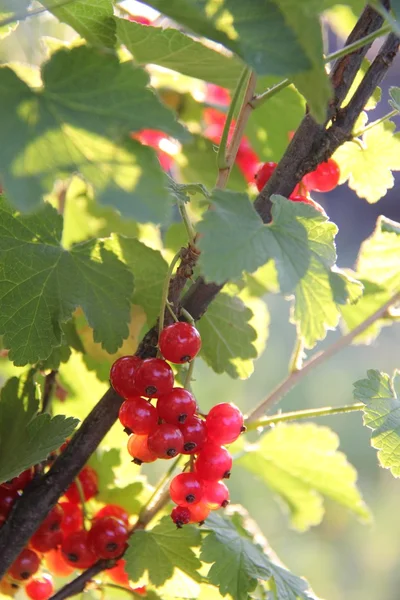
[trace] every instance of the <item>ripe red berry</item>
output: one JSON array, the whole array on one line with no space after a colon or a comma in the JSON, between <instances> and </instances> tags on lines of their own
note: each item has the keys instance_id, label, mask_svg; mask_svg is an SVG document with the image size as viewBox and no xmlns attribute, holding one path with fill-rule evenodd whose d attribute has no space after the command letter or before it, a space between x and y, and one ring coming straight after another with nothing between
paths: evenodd
<instances>
[{"instance_id":1,"label":"ripe red berry","mask_svg":"<svg viewBox=\"0 0 400 600\"><path fill-rule=\"evenodd\" d=\"M129 437L128 444L128 452L133 458L133 463L140 465L143 463L149 463L153 462L157 459L157 455L148 448L148 436L141 436L133 434Z\"/></svg>"},{"instance_id":2,"label":"ripe red berry","mask_svg":"<svg viewBox=\"0 0 400 600\"><path fill-rule=\"evenodd\" d=\"M218 509L222 507L226 507L229 503L229 490L225 484L221 481L205 481L203 484L204 491L203 500L207 505L210 509L214 510Z\"/></svg>"},{"instance_id":3,"label":"ripe red berry","mask_svg":"<svg viewBox=\"0 0 400 600\"><path fill-rule=\"evenodd\" d=\"M17 476L3 484L4 487L15 491L22 490L32 481L34 472L33 468L29 468L21 473Z\"/></svg>"},{"instance_id":4,"label":"ripe red berry","mask_svg":"<svg viewBox=\"0 0 400 600\"><path fill-rule=\"evenodd\" d=\"M212 104L218 104L224 106L230 105L230 94L227 89L212 83L208 83L206 89L206 95L205 99L207 103Z\"/></svg>"},{"instance_id":5,"label":"ripe red berry","mask_svg":"<svg viewBox=\"0 0 400 600\"><path fill-rule=\"evenodd\" d=\"M340 170L338 165L334 159L330 158L327 161L320 163L316 169L304 177L305 183L309 190L314 190L318 192L328 192L334 189L338 185L340 177Z\"/></svg>"},{"instance_id":6,"label":"ripe red berry","mask_svg":"<svg viewBox=\"0 0 400 600\"><path fill-rule=\"evenodd\" d=\"M190 517L190 523L202 523L208 516L210 512L210 508L204 501L200 501L200 502L194 505L189 507Z\"/></svg>"},{"instance_id":7,"label":"ripe red berry","mask_svg":"<svg viewBox=\"0 0 400 600\"><path fill-rule=\"evenodd\" d=\"M32 600L48 600L53 593L54 589L52 578L48 575L44 575L43 577L37 578L32 579L25 587L25 591L28 597Z\"/></svg>"},{"instance_id":8,"label":"ripe red berry","mask_svg":"<svg viewBox=\"0 0 400 600\"><path fill-rule=\"evenodd\" d=\"M188 507L182 506L176 506L172 511L170 516L171 516L172 521L176 524L179 529L184 525L190 523L191 514Z\"/></svg>"},{"instance_id":9,"label":"ripe red berry","mask_svg":"<svg viewBox=\"0 0 400 600\"><path fill-rule=\"evenodd\" d=\"M208 444L200 452L195 463L195 471L200 478L206 481L216 481L225 478L229 478L232 465L232 458L226 448L213 444Z\"/></svg>"},{"instance_id":10,"label":"ripe red berry","mask_svg":"<svg viewBox=\"0 0 400 600\"><path fill-rule=\"evenodd\" d=\"M292 202L302 202L312 206L317 210L322 213L324 213L325 212L321 205L316 202L310 198L307 197L300 194L293 194L289 196L289 198Z\"/></svg>"},{"instance_id":11,"label":"ripe red berry","mask_svg":"<svg viewBox=\"0 0 400 600\"><path fill-rule=\"evenodd\" d=\"M173 458L182 452L184 440L181 432L179 428L169 423L161 423L153 433L148 436L148 448L159 458L169 459Z\"/></svg>"},{"instance_id":12,"label":"ripe red berry","mask_svg":"<svg viewBox=\"0 0 400 600\"><path fill-rule=\"evenodd\" d=\"M74 567L73 567L66 563L65 559L61 552L61 548L57 548L46 553L45 559L48 569L53 575L63 577L70 575L74 571Z\"/></svg>"},{"instance_id":13,"label":"ripe red berry","mask_svg":"<svg viewBox=\"0 0 400 600\"><path fill-rule=\"evenodd\" d=\"M127 573L125 569L126 561L123 559L119 559L115 565L115 566L105 572L114 582L129 588L129 578Z\"/></svg>"},{"instance_id":14,"label":"ripe red berry","mask_svg":"<svg viewBox=\"0 0 400 600\"><path fill-rule=\"evenodd\" d=\"M157 408L158 416L164 421L171 424L180 426L185 423L187 419L193 416L197 408L197 404L195 399L191 393L185 389L181 388L174 388L167 394L160 396L157 402Z\"/></svg>"},{"instance_id":15,"label":"ripe red berry","mask_svg":"<svg viewBox=\"0 0 400 600\"><path fill-rule=\"evenodd\" d=\"M126 545L128 537L128 530L126 524L114 517L110 516L105 516L94 520L91 528L88 534L88 542L93 552L100 558L116 558L122 554Z\"/></svg>"},{"instance_id":16,"label":"ripe red berry","mask_svg":"<svg viewBox=\"0 0 400 600\"><path fill-rule=\"evenodd\" d=\"M17 490L8 488L7 485L0 485L0 514L7 516L9 513L14 503L20 495Z\"/></svg>"},{"instance_id":17,"label":"ripe red berry","mask_svg":"<svg viewBox=\"0 0 400 600\"><path fill-rule=\"evenodd\" d=\"M59 504L55 504L52 508L44 520L39 527L36 533L42 534L54 531L60 531L63 517L64 514L62 506Z\"/></svg>"},{"instance_id":18,"label":"ripe red berry","mask_svg":"<svg viewBox=\"0 0 400 600\"><path fill-rule=\"evenodd\" d=\"M171 391L173 387L174 379L173 371L166 361L158 358L151 358L143 360L135 375L135 383L138 390L139 394L148 397L157 397L160 395L165 394Z\"/></svg>"},{"instance_id":19,"label":"ripe red berry","mask_svg":"<svg viewBox=\"0 0 400 600\"><path fill-rule=\"evenodd\" d=\"M109 516L115 517L127 525L129 525L129 515L127 511L122 507L118 505L114 504L108 504L101 508L95 515L95 519L104 517Z\"/></svg>"},{"instance_id":20,"label":"ripe red berry","mask_svg":"<svg viewBox=\"0 0 400 600\"><path fill-rule=\"evenodd\" d=\"M98 491L98 477L96 472L91 466L85 465L78 475L78 478L81 485L84 497L86 501L90 499L96 495ZM81 502L79 493L78 488L75 482L73 482L66 491L65 494L69 501L77 504Z\"/></svg>"},{"instance_id":21,"label":"ripe red berry","mask_svg":"<svg viewBox=\"0 0 400 600\"><path fill-rule=\"evenodd\" d=\"M45 553L56 548L62 544L63 538L63 534L60 529L56 530L45 530L41 531L40 529L31 537L30 542L31 547L36 551L41 553Z\"/></svg>"},{"instance_id":22,"label":"ripe red berry","mask_svg":"<svg viewBox=\"0 0 400 600\"><path fill-rule=\"evenodd\" d=\"M268 162L261 165L255 176L255 180L258 191L261 191L265 185L271 177L277 166L277 163L273 162Z\"/></svg>"},{"instance_id":23,"label":"ripe red berry","mask_svg":"<svg viewBox=\"0 0 400 600\"><path fill-rule=\"evenodd\" d=\"M119 419L122 425L128 430L139 435L147 435L156 429L158 422L158 416L156 408L151 403L140 396L135 397L127 400L121 405L119 413Z\"/></svg>"},{"instance_id":24,"label":"ripe red berry","mask_svg":"<svg viewBox=\"0 0 400 600\"><path fill-rule=\"evenodd\" d=\"M243 174L245 178L249 183L253 181L257 172L259 166L260 160L258 156L252 148L248 139L244 137L241 141L238 150L235 161L236 164Z\"/></svg>"},{"instance_id":25,"label":"ripe red berry","mask_svg":"<svg viewBox=\"0 0 400 600\"><path fill-rule=\"evenodd\" d=\"M78 569L86 569L93 565L96 561L97 557L90 547L88 541L88 532L82 529L81 531L75 532L65 537L61 547L62 554L66 563Z\"/></svg>"},{"instance_id":26,"label":"ripe red berry","mask_svg":"<svg viewBox=\"0 0 400 600\"><path fill-rule=\"evenodd\" d=\"M110 375L110 381L112 386L117 393L124 398L137 395L134 378L136 372L142 361L139 357L133 356L124 356L115 361L111 368Z\"/></svg>"},{"instance_id":27,"label":"ripe red berry","mask_svg":"<svg viewBox=\"0 0 400 600\"><path fill-rule=\"evenodd\" d=\"M25 548L19 555L11 566L9 572L12 577L17 580L26 580L30 578L38 569L40 565L40 558L33 550Z\"/></svg>"},{"instance_id":28,"label":"ripe red berry","mask_svg":"<svg viewBox=\"0 0 400 600\"><path fill-rule=\"evenodd\" d=\"M197 475L193 473L181 473L173 478L170 484L169 490L172 501L181 506L190 506L197 503L202 499L203 493L203 486L201 481Z\"/></svg>"},{"instance_id":29,"label":"ripe red berry","mask_svg":"<svg viewBox=\"0 0 400 600\"><path fill-rule=\"evenodd\" d=\"M243 428L243 416L241 412L234 404L226 403L221 403L214 406L207 415L206 420L207 435L209 439L218 444L229 444L235 441L239 436Z\"/></svg>"},{"instance_id":30,"label":"ripe red berry","mask_svg":"<svg viewBox=\"0 0 400 600\"><path fill-rule=\"evenodd\" d=\"M191 361L198 353L201 347L201 338L197 329L191 324L184 322L176 322L162 329L159 339L159 347L161 352L165 359L177 364L182 364Z\"/></svg>"},{"instance_id":31,"label":"ripe red berry","mask_svg":"<svg viewBox=\"0 0 400 600\"><path fill-rule=\"evenodd\" d=\"M61 529L64 535L67 535L76 531L82 530L83 522L82 511L79 505L71 502L60 502L59 504L63 511L63 515L61 523Z\"/></svg>"},{"instance_id":32,"label":"ripe red berry","mask_svg":"<svg viewBox=\"0 0 400 600\"><path fill-rule=\"evenodd\" d=\"M205 421L195 415L186 420L184 424L180 426L180 429L184 439L182 454L197 454L204 446L207 436Z\"/></svg>"}]
</instances>

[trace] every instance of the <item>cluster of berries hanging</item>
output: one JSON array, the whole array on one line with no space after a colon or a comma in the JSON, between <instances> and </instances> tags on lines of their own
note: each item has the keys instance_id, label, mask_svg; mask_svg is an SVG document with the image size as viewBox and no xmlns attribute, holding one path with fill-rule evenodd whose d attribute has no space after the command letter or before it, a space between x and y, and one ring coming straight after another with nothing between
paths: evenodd
<instances>
[{"instance_id":1,"label":"cluster of berries hanging","mask_svg":"<svg viewBox=\"0 0 400 600\"><path fill-rule=\"evenodd\" d=\"M77 569L86 569L102 558L111 559L120 557L126 549L129 529L129 514L119 505L105 505L89 519L87 513L85 521L82 502L90 501L98 493L98 477L96 471L87 464L79 474L76 481L71 484L61 499L51 510L12 565L6 575L0 582L0 592L13 597L22 584L27 596L33 600L47 600L54 592L52 575L63 577L70 575ZM33 480L34 468L22 472L19 476L0 486L0 527L4 524L13 506L23 494L25 488ZM112 569L107 570L107 575L118 584L130 588L128 576L124 569L125 561L121 558ZM144 593L144 588L135 588L136 593ZM64 444L59 451L64 450Z\"/></svg>"},{"instance_id":2,"label":"cluster of berries hanging","mask_svg":"<svg viewBox=\"0 0 400 600\"><path fill-rule=\"evenodd\" d=\"M119 418L129 436L128 451L136 464L149 463L158 459L170 459L180 454L188 455L197 459L188 461L193 471L182 473L172 480L170 490L171 499L179 505L172 513L173 520L179 526L191 522L202 522L211 510L227 505L229 498L228 488L220 480L229 476L233 460L223 445L233 443L243 430L243 416L237 408L230 404L220 404L213 407L205 419L197 413L198 409L194 396L186 389L174 386L174 374L168 362L179 364L190 362L200 350L201 338L196 328L189 323L177 322L162 329L159 339L159 348L163 358L151 358L142 360L134 356L121 357L113 364L110 374L111 383L116 392L125 399L120 409Z\"/></svg>"}]
</instances>

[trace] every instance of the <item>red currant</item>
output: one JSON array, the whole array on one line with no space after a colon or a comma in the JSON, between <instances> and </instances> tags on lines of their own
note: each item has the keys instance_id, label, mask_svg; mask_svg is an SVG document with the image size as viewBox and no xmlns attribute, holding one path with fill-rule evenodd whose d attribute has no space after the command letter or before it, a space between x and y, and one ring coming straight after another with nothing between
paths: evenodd
<instances>
[{"instance_id":1,"label":"red currant","mask_svg":"<svg viewBox=\"0 0 400 600\"><path fill-rule=\"evenodd\" d=\"M214 406L207 415L206 420L207 435L209 439L218 444L229 444L235 441L239 436L243 428L243 416L241 412L234 404L225 403L221 403Z\"/></svg>"},{"instance_id":2,"label":"red currant","mask_svg":"<svg viewBox=\"0 0 400 600\"><path fill-rule=\"evenodd\" d=\"M182 364L191 361L198 353L201 347L201 338L197 329L192 325L186 322L175 322L162 330L159 339L159 347L161 352L165 359L177 364Z\"/></svg>"},{"instance_id":3,"label":"red currant","mask_svg":"<svg viewBox=\"0 0 400 600\"><path fill-rule=\"evenodd\" d=\"M206 481L216 481L225 478L229 478L232 465L232 458L226 448L213 444L209 444L201 450L195 463L195 471L200 478Z\"/></svg>"},{"instance_id":4,"label":"red currant","mask_svg":"<svg viewBox=\"0 0 400 600\"><path fill-rule=\"evenodd\" d=\"M176 524L179 529L184 525L190 523L191 514L188 507L182 506L176 506L172 511L170 516L171 516L172 521Z\"/></svg>"},{"instance_id":5,"label":"red currant","mask_svg":"<svg viewBox=\"0 0 400 600\"><path fill-rule=\"evenodd\" d=\"M147 594L147 590L146 586L139 586L141 587L133 588L132 591L138 595L141 595L146 596Z\"/></svg>"},{"instance_id":6,"label":"red currant","mask_svg":"<svg viewBox=\"0 0 400 600\"><path fill-rule=\"evenodd\" d=\"M167 394L160 396L157 402L157 406L158 416L165 422L176 425L181 425L185 423L187 419L193 416L197 408L197 404L195 399L191 393L185 389L181 388L173 388L172 391Z\"/></svg>"},{"instance_id":7,"label":"red currant","mask_svg":"<svg viewBox=\"0 0 400 600\"><path fill-rule=\"evenodd\" d=\"M258 191L262 190L271 177L277 166L277 163L273 162L268 162L261 165L255 176L255 180Z\"/></svg>"},{"instance_id":8,"label":"red currant","mask_svg":"<svg viewBox=\"0 0 400 600\"><path fill-rule=\"evenodd\" d=\"M210 507L203 501L189 507L190 515L190 523L203 523L208 516L210 512Z\"/></svg>"},{"instance_id":9,"label":"red currant","mask_svg":"<svg viewBox=\"0 0 400 600\"><path fill-rule=\"evenodd\" d=\"M317 191L318 192L328 192L334 189L338 185L340 177L340 170L338 165L334 159L330 158L327 161L320 163L316 169L304 177L304 180L308 189Z\"/></svg>"},{"instance_id":10,"label":"red currant","mask_svg":"<svg viewBox=\"0 0 400 600\"><path fill-rule=\"evenodd\" d=\"M25 587L25 591L28 597L34 600L48 600L52 596L54 589L52 578L48 575L44 575L43 577L37 578L32 579Z\"/></svg>"},{"instance_id":11,"label":"red currant","mask_svg":"<svg viewBox=\"0 0 400 600\"><path fill-rule=\"evenodd\" d=\"M135 378L135 374L142 361L138 356L124 356L115 361L111 368L110 377L111 385L118 394L124 398L137 395L134 378Z\"/></svg>"},{"instance_id":12,"label":"red currant","mask_svg":"<svg viewBox=\"0 0 400 600\"><path fill-rule=\"evenodd\" d=\"M133 434L129 437L128 444L128 452L133 458L133 463L140 465L143 463L149 463L153 462L157 459L157 455L149 449L148 444L148 436L141 436Z\"/></svg>"},{"instance_id":13,"label":"red currant","mask_svg":"<svg viewBox=\"0 0 400 600\"><path fill-rule=\"evenodd\" d=\"M159 458L170 459L176 456L182 452L184 440L181 432L179 428L169 423L161 423L153 433L148 436L148 448Z\"/></svg>"},{"instance_id":14,"label":"red currant","mask_svg":"<svg viewBox=\"0 0 400 600\"><path fill-rule=\"evenodd\" d=\"M203 493L203 487L202 483L197 475L193 473L181 473L172 479L169 490L172 501L181 506L189 506L198 503L202 499Z\"/></svg>"},{"instance_id":15,"label":"red currant","mask_svg":"<svg viewBox=\"0 0 400 600\"><path fill-rule=\"evenodd\" d=\"M114 517L110 516L106 516L94 520L91 528L88 534L88 542L93 552L100 558L115 558L121 555L125 548L128 538L128 530L126 524Z\"/></svg>"},{"instance_id":16,"label":"red currant","mask_svg":"<svg viewBox=\"0 0 400 600\"><path fill-rule=\"evenodd\" d=\"M135 433L139 435L147 435L156 429L158 422L158 416L156 408L148 401L140 397L136 397L125 401L121 406L119 413L119 419L122 425L131 433Z\"/></svg>"},{"instance_id":17,"label":"red currant","mask_svg":"<svg viewBox=\"0 0 400 600\"><path fill-rule=\"evenodd\" d=\"M83 522L82 511L79 505L71 502L60 502L59 506L60 505L63 511L63 517L61 523L61 528L64 535L67 535L76 531L79 531L83 526Z\"/></svg>"},{"instance_id":18,"label":"red currant","mask_svg":"<svg viewBox=\"0 0 400 600\"><path fill-rule=\"evenodd\" d=\"M36 533L42 534L54 531L58 531L61 529L61 525L64 513L61 504L55 504L50 511L45 519L38 528Z\"/></svg>"},{"instance_id":19,"label":"red currant","mask_svg":"<svg viewBox=\"0 0 400 600\"><path fill-rule=\"evenodd\" d=\"M89 500L97 494L98 490L98 477L96 472L91 466L85 465L78 475L78 478L81 485L85 501ZM79 493L78 488L75 482L73 482L66 491L65 494L69 501L77 504L81 502L80 494Z\"/></svg>"},{"instance_id":20,"label":"red currant","mask_svg":"<svg viewBox=\"0 0 400 600\"><path fill-rule=\"evenodd\" d=\"M3 485L4 487L15 491L22 490L32 481L34 472L33 468L29 468Z\"/></svg>"},{"instance_id":21,"label":"red currant","mask_svg":"<svg viewBox=\"0 0 400 600\"><path fill-rule=\"evenodd\" d=\"M40 565L40 558L33 550L25 548L19 555L14 562L10 568L9 573L14 579L19 580L26 580L30 578L38 569Z\"/></svg>"},{"instance_id":22,"label":"red currant","mask_svg":"<svg viewBox=\"0 0 400 600\"><path fill-rule=\"evenodd\" d=\"M115 565L115 566L110 569L106 571L107 574L114 582L129 588L129 577L125 569L126 561L123 559L119 559Z\"/></svg>"},{"instance_id":23,"label":"red currant","mask_svg":"<svg viewBox=\"0 0 400 600\"><path fill-rule=\"evenodd\" d=\"M195 415L190 418L188 418L184 424L180 426L180 429L184 439L184 444L182 452L184 454L196 454L203 448L207 435L205 421Z\"/></svg>"},{"instance_id":24,"label":"red currant","mask_svg":"<svg viewBox=\"0 0 400 600\"><path fill-rule=\"evenodd\" d=\"M56 548L58 549L51 550L47 553L45 558L46 564L49 570L53 575L63 577L70 575L74 571L74 567L72 567L66 563L60 548Z\"/></svg>"},{"instance_id":25,"label":"red currant","mask_svg":"<svg viewBox=\"0 0 400 600\"><path fill-rule=\"evenodd\" d=\"M63 534L61 530L45 530L41 531L40 528L31 538L30 543L31 547L36 551L41 553L45 553L60 546L63 540Z\"/></svg>"},{"instance_id":26,"label":"red currant","mask_svg":"<svg viewBox=\"0 0 400 600\"><path fill-rule=\"evenodd\" d=\"M128 526L129 524L129 515L127 511L122 507L118 505L114 504L107 504L97 512L94 519L110 516L117 518Z\"/></svg>"},{"instance_id":27,"label":"red currant","mask_svg":"<svg viewBox=\"0 0 400 600\"><path fill-rule=\"evenodd\" d=\"M294 202L302 202L312 206L317 210L322 213L324 213L325 212L321 205L316 202L310 198L307 197L299 194L294 194L289 196L289 199Z\"/></svg>"},{"instance_id":28,"label":"red currant","mask_svg":"<svg viewBox=\"0 0 400 600\"><path fill-rule=\"evenodd\" d=\"M136 372L135 381L139 394L149 397L158 397L158 395L166 394L172 390L174 381L173 371L166 361L158 358L150 358L144 360Z\"/></svg>"},{"instance_id":29,"label":"red currant","mask_svg":"<svg viewBox=\"0 0 400 600\"><path fill-rule=\"evenodd\" d=\"M222 507L226 507L229 503L229 490L225 484L221 481L205 481L203 484L204 490L204 494L203 499L204 501L210 509L214 510L218 509Z\"/></svg>"},{"instance_id":30,"label":"red currant","mask_svg":"<svg viewBox=\"0 0 400 600\"><path fill-rule=\"evenodd\" d=\"M0 514L7 516L9 513L14 503L18 499L19 495L18 491L14 489L10 489L5 485L0 485Z\"/></svg>"},{"instance_id":31,"label":"red currant","mask_svg":"<svg viewBox=\"0 0 400 600\"><path fill-rule=\"evenodd\" d=\"M253 181L259 165L260 161L258 156L251 147L249 142L246 138L242 138L241 142L239 146L235 162L243 174L245 178L249 183Z\"/></svg>"},{"instance_id":32,"label":"red currant","mask_svg":"<svg viewBox=\"0 0 400 600\"><path fill-rule=\"evenodd\" d=\"M85 569L90 567L96 562L97 558L96 554L92 550L88 541L88 532L82 529L81 531L75 532L65 537L61 547L62 554L66 563L78 569Z\"/></svg>"},{"instance_id":33,"label":"red currant","mask_svg":"<svg viewBox=\"0 0 400 600\"><path fill-rule=\"evenodd\" d=\"M230 105L230 94L228 90L222 87L215 84L208 83L206 89L206 95L205 99L207 103L212 104L218 104L224 106Z\"/></svg>"}]
</instances>

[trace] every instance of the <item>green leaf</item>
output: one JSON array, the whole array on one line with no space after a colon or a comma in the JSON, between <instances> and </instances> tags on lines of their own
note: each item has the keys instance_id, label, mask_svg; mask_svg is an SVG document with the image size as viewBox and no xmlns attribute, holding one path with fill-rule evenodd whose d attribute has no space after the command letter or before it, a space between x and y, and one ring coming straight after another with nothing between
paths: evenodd
<instances>
[{"instance_id":1,"label":"green leaf","mask_svg":"<svg viewBox=\"0 0 400 600\"><path fill-rule=\"evenodd\" d=\"M76 0L68 2L61 2L58 0L43 0L42 4L48 8L60 21L69 25L91 44L111 48L115 47L116 41L116 26L113 14L113 4L111 0Z\"/></svg>"},{"instance_id":2,"label":"green leaf","mask_svg":"<svg viewBox=\"0 0 400 600\"><path fill-rule=\"evenodd\" d=\"M200 578L197 571L201 565L192 548L200 545L201 534L199 530L192 526L186 526L182 529L177 529L168 515L162 519L152 530L138 531L130 538L129 547L124 557L126 561L126 570L131 580L136 581L147 572L149 580L155 587L159 587L173 576L175 570L179 570L198 582Z\"/></svg>"},{"instance_id":3,"label":"green leaf","mask_svg":"<svg viewBox=\"0 0 400 600\"><path fill-rule=\"evenodd\" d=\"M211 304L206 313L198 323L198 328L202 338L202 347L200 355L217 373L227 372L232 377L247 377L248 373L242 373L240 360L257 358L257 351L254 345L257 335L255 329L248 323L252 316L252 311L238 298L230 296L224 293L220 293Z\"/></svg>"},{"instance_id":4,"label":"green leaf","mask_svg":"<svg viewBox=\"0 0 400 600\"><path fill-rule=\"evenodd\" d=\"M390 105L396 110L400 111L400 88L398 87L390 87L389 89L389 93L391 100L389 100Z\"/></svg>"},{"instance_id":5,"label":"green leaf","mask_svg":"<svg viewBox=\"0 0 400 600\"><path fill-rule=\"evenodd\" d=\"M321 522L324 513L323 497L329 498L346 507L363 519L369 519L369 512L356 486L357 475L355 470L347 461L345 455L337 450L339 443L338 436L330 429L309 423L305 424L279 425L265 434L252 453L250 450L238 460L238 464L243 466L261 480L284 500L290 512L292 525L298 530L303 531Z\"/></svg>"},{"instance_id":6,"label":"green leaf","mask_svg":"<svg viewBox=\"0 0 400 600\"><path fill-rule=\"evenodd\" d=\"M230 519L212 512L206 521L206 527L212 531L203 541L201 553L201 561L212 564L207 576L211 583L218 586L222 595L230 594L234 600L248 600L250 592L254 591L258 580L273 581L277 590L276 600L317 600L305 580L294 575L283 566L269 548L257 545L251 541L245 533L245 529L241 527L243 536Z\"/></svg>"},{"instance_id":7,"label":"green leaf","mask_svg":"<svg viewBox=\"0 0 400 600\"><path fill-rule=\"evenodd\" d=\"M167 188L171 195L178 201L186 203L186 202L190 201L191 197L192 196L199 193L205 198L209 198L210 194L207 189L203 184L199 183L191 183L185 184L179 183L167 175Z\"/></svg>"},{"instance_id":8,"label":"green leaf","mask_svg":"<svg viewBox=\"0 0 400 600\"><path fill-rule=\"evenodd\" d=\"M163 29L159 27L151 27L132 22L126 19L116 19L117 25L117 34L119 39L128 49L134 57L136 62L143 65L154 64L182 73L188 76L208 81L227 88L235 88L244 66L242 62L235 57L229 57L206 46L175 29Z\"/></svg>"},{"instance_id":9,"label":"green leaf","mask_svg":"<svg viewBox=\"0 0 400 600\"><path fill-rule=\"evenodd\" d=\"M127 216L143 221L154 220L159 223L167 218L170 204L163 174L153 150L128 137L129 133L147 127L160 129L176 137L186 136L185 129L175 121L172 112L162 105L147 86L149 79L147 73L129 62L119 63L115 55L84 46L70 49L61 49L42 67L43 89L31 89L8 67L0 68L0 124L10 143L3 145L0 152L0 167L9 199L22 209L29 209L40 201L43 194L50 191L56 178L79 172L94 186L99 201L115 206Z\"/></svg>"},{"instance_id":10,"label":"green leaf","mask_svg":"<svg viewBox=\"0 0 400 600\"><path fill-rule=\"evenodd\" d=\"M0 399L0 484L18 475L24 470L46 459L51 452L59 448L64 441L72 434L79 421L73 418L59 415L52 418L47 414L37 415L39 405L36 395L36 389L33 380L33 371L25 377L14 377L8 380L2 389Z\"/></svg>"},{"instance_id":11,"label":"green leaf","mask_svg":"<svg viewBox=\"0 0 400 600\"><path fill-rule=\"evenodd\" d=\"M3 307L0 316L0 331L4 336L4 345L11 350L9 355L16 365L32 363L48 358L54 348L62 344L62 323L68 321L76 307L81 306L94 333L94 338L109 352L115 352L128 334L128 324L130 317L130 304L133 288L132 275L114 253L112 243L107 240L107 249L103 240L94 240L75 245L67 252L60 244L63 220L56 210L47 204L34 214L22 215L11 211L5 203L0 201L0 299Z\"/></svg>"},{"instance_id":12,"label":"green leaf","mask_svg":"<svg viewBox=\"0 0 400 600\"><path fill-rule=\"evenodd\" d=\"M159 251L150 248L136 239L129 239L122 236L118 236L122 259L134 275L135 287L132 300L134 304L142 306L146 313L149 323L153 323L158 317L160 310L162 290L168 267L166 262Z\"/></svg>"},{"instance_id":13,"label":"green leaf","mask_svg":"<svg viewBox=\"0 0 400 600\"><path fill-rule=\"evenodd\" d=\"M357 273L360 277L364 277L380 285L393 292L400 290L400 272L399 268L400 254L400 224L382 216L378 218L376 228L370 237L364 241L361 247L357 262Z\"/></svg>"},{"instance_id":14,"label":"green leaf","mask_svg":"<svg viewBox=\"0 0 400 600\"><path fill-rule=\"evenodd\" d=\"M197 229L202 235L198 245L201 251L200 265L206 278L219 283L239 277L243 270L252 272L270 260L274 259L282 294L295 294L295 303L292 317L307 347L312 348L316 341L325 337L327 328L335 328L338 322L339 313L336 303L345 303L350 293L343 281L343 276L332 270L336 259L334 240L337 229L333 223L328 222L326 217L307 204L291 202L280 196L273 196L272 223L265 226L245 195L227 191L215 190L210 198L214 209L206 212ZM340 298L337 292L340 278Z\"/></svg>"},{"instance_id":15,"label":"green leaf","mask_svg":"<svg viewBox=\"0 0 400 600\"><path fill-rule=\"evenodd\" d=\"M363 424L372 429L371 440L371 445L378 450L378 459L381 467L389 469L394 477L400 477L400 402L396 388L398 384L398 372L396 371L392 380L387 374L374 370L367 370L367 379L357 381L354 385L354 398L358 401L365 403Z\"/></svg>"},{"instance_id":16,"label":"green leaf","mask_svg":"<svg viewBox=\"0 0 400 600\"><path fill-rule=\"evenodd\" d=\"M400 133L394 133L396 125L390 120L376 125L367 131L362 137L360 143L353 141L344 143L335 153L333 157L340 166L340 183L347 181L350 188L354 190L359 197L365 199L370 203L374 203L387 194L385 193L394 186L394 178L391 171L400 170Z\"/></svg>"}]
</instances>

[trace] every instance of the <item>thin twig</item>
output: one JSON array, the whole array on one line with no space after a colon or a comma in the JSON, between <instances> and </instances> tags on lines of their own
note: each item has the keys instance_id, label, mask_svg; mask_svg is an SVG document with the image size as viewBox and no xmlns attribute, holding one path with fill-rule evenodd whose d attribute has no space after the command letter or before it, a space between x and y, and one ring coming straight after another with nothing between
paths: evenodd
<instances>
[{"instance_id":1,"label":"thin twig","mask_svg":"<svg viewBox=\"0 0 400 600\"><path fill-rule=\"evenodd\" d=\"M278 385L255 409L251 411L247 418L247 425L256 421L275 404L283 398L290 390L297 383L311 371L318 366L322 364L352 342L355 338L367 329L376 321L382 317L390 307L400 301L400 292L396 292L387 302L350 332L340 338L324 350L318 353L304 363L301 370L293 372Z\"/></svg>"},{"instance_id":2,"label":"thin twig","mask_svg":"<svg viewBox=\"0 0 400 600\"><path fill-rule=\"evenodd\" d=\"M51 370L45 377L43 389L43 396L41 412L42 413L50 412L50 407L53 394L56 382L56 378L59 370Z\"/></svg>"}]
</instances>

